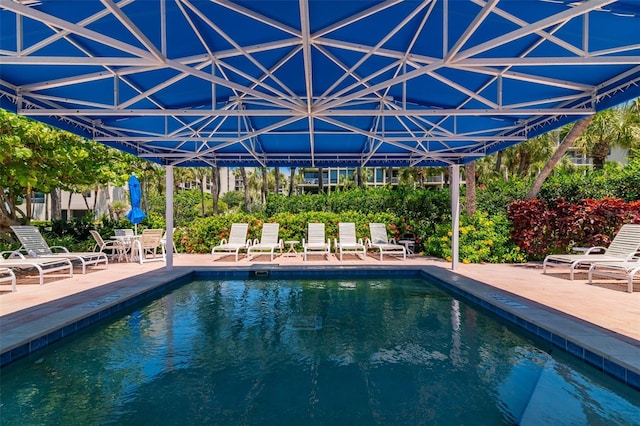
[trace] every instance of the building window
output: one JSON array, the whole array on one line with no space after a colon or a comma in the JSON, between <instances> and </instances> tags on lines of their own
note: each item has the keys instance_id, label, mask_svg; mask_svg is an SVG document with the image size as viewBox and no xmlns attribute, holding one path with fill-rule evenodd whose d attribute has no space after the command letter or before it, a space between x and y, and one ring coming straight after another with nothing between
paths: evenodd
<instances>
[{"instance_id":1,"label":"building window","mask_svg":"<svg viewBox=\"0 0 640 426\"><path fill-rule=\"evenodd\" d=\"M44 204L45 202L45 194L42 192L33 192L31 195L31 202L34 203L39 203Z\"/></svg>"}]
</instances>

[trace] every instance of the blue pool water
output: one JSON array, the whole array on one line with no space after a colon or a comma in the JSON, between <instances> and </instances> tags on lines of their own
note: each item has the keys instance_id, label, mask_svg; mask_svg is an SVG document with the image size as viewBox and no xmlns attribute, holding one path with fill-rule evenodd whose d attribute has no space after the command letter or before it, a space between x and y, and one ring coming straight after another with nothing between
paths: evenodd
<instances>
[{"instance_id":1,"label":"blue pool water","mask_svg":"<svg viewBox=\"0 0 640 426\"><path fill-rule=\"evenodd\" d=\"M452 424L461 425L540 424L613 425L640 424L640 393L539 340L517 332L486 313L419 277L386 279L282 280L258 280L194 281L142 306L119 315L3 368L0 383L1 425L62 424L93 424L348 425L415 425Z\"/></svg>"}]
</instances>

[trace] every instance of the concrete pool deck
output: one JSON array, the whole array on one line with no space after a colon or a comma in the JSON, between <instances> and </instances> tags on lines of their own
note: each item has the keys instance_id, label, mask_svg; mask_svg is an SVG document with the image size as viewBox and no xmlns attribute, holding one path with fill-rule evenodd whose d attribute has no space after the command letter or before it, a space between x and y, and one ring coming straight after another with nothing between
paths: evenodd
<instances>
[{"instance_id":1,"label":"concrete pool deck","mask_svg":"<svg viewBox=\"0 0 640 426\"><path fill-rule=\"evenodd\" d=\"M212 255L194 255L180 254L174 257L174 270L166 271L163 262L138 263L112 263L107 267L90 268L86 275L76 272L72 278L46 277L44 286L37 285L37 279L22 277L18 279L18 292L10 293L10 286L0 286L0 307L0 352L5 360L6 354L30 341L32 348L48 344L38 339L54 331L78 322L107 307L144 293L196 270L247 270L280 268L296 270L305 269L362 268L381 269L420 269L442 281L447 282L467 293L496 305L501 310L524 318L528 324L536 325L573 342L602 358L605 370L608 359L634 373L633 384L640 376L640 285L636 284L634 293L627 293L625 280L598 280L596 285L587 285L586 273L579 273L574 281L569 280L567 271L559 268L544 276L539 264L514 265L504 264L460 264L457 271L451 271L450 264L441 260L415 256L404 260L388 257L381 263L377 256L369 255L365 261L347 255L343 261L314 256L304 263L301 256L279 256L271 263L267 255L248 261L244 258L236 263L231 255L212 262Z\"/></svg>"}]
</instances>

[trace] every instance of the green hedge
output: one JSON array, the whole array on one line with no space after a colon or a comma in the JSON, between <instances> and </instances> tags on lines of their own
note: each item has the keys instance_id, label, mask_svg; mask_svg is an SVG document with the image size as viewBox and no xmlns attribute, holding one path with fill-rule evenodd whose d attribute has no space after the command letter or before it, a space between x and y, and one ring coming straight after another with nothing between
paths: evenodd
<instances>
[{"instance_id":1,"label":"green hedge","mask_svg":"<svg viewBox=\"0 0 640 426\"><path fill-rule=\"evenodd\" d=\"M262 219L256 216L243 213L211 217L195 220L189 227L176 230L175 240L180 250L189 253L207 253L224 238L228 238L232 223L249 223L248 238L252 240L260 239L263 222L276 222L280 224L279 237L284 240L297 240L302 241L306 236L307 224L311 222L318 222L325 223L325 235L332 240L338 237L338 222L354 222L356 226L356 236L364 240L369 234L368 223L373 222L380 222L388 224L390 236L394 233L395 225L400 219L389 213L373 213L365 214L354 211L338 213L320 211L316 212L310 211L296 214L290 213L278 213L266 219Z\"/></svg>"}]
</instances>

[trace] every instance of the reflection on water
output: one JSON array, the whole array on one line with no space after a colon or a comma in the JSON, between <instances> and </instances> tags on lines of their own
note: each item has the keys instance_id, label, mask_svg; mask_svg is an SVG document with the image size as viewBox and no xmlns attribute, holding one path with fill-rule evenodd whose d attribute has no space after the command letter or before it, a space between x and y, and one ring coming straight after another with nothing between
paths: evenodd
<instances>
[{"instance_id":1,"label":"reflection on water","mask_svg":"<svg viewBox=\"0 0 640 426\"><path fill-rule=\"evenodd\" d=\"M410 424L535 424L543 418L545 424L637 424L640 414L638 393L556 350L552 355L481 312L421 279L365 280L350 279L329 281L198 281L181 288L147 306L82 333L64 344L55 345L34 356L3 369L1 385L2 425L47 424L95 424L338 424Z\"/></svg>"}]
</instances>

